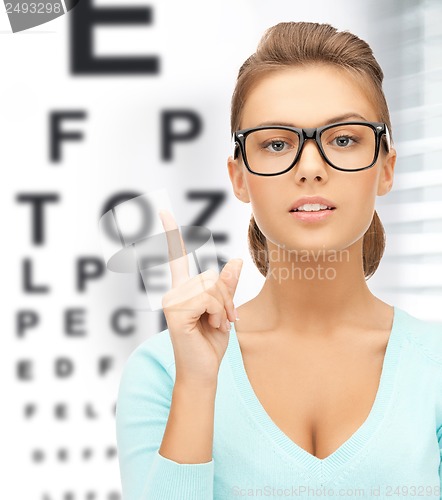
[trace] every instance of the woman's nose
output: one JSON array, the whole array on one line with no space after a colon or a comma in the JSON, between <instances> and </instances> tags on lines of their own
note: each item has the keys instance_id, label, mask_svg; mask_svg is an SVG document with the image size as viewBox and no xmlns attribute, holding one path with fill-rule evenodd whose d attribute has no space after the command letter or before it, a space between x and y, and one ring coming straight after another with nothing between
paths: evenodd
<instances>
[{"instance_id":1,"label":"woman's nose","mask_svg":"<svg viewBox=\"0 0 442 500\"><path fill-rule=\"evenodd\" d=\"M307 139L304 143L300 156L294 168L295 172L296 180L304 182L304 181L319 180L324 181L328 179L328 166L321 154L318 146L315 141L311 139Z\"/></svg>"}]
</instances>

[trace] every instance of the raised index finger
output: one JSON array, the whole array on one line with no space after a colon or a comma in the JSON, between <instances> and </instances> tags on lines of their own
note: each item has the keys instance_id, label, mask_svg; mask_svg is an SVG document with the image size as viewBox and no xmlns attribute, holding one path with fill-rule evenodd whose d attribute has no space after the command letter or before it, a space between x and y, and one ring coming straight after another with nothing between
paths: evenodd
<instances>
[{"instance_id":1,"label":"raised index finger","mask_svg":"<svg viewBox=\"0 0 442 500\"><path fill-rule=\"evenodd\" d=\"M172 288L176 287L190 279L187 253L185 247L180 231L171 213L165 210L160 210L159 213L164 229L166 233L168 248L169 262L172 278Z\"/></svg>"}]
</instances>

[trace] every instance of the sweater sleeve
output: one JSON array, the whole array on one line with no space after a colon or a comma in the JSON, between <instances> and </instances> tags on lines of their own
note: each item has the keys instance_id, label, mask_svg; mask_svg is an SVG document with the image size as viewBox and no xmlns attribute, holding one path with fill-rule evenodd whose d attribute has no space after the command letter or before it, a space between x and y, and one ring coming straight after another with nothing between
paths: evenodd
<instances>
[{"instance_id":1,"label":"sweater sleeve","mask_svg":"<svg viewBox=\"0 0 442 500\"><path fill-rule=\"evenodd\" d=\"M441 461L439 468L440 486L440 496L441 500L442 500L442 425L441 425L438 431L438 439L439 447L440 451Z\"/></svg>"},{"instance_id":2,"label":"sweater sleeve","mask_svg":"<svg viewBox=\"0 0 442 500\"><path fill-rule=\"evenodd\" d=\"M214 461L195 464L181 464L160 455L159 451L169 414L174 381L168 370L171 364L170 355L171 349L165 349L165 335L170 336L167 330L149 338L130 355L123 368L118 392L116 410L116 436L123 500L213 500Z\"/></svg>"}]
</instances>

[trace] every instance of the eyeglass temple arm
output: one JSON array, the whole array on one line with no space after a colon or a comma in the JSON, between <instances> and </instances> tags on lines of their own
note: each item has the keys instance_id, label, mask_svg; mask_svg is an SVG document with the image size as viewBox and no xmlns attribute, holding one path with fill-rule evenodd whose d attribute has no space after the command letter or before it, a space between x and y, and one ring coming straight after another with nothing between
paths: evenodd
<instances>
[{"instance_id":1,"label":"eyeglass temple arm","mask_svg":"<svg viewBox=\"0 0 442 500\"><path fill-rule=\"evenodd\" d=\"M385 139L387 147L387 152L389 152L391 148L391 138L389 130L387 125L385 125Z\"/></svg>"},{"instance_id":2,"label":"eyeglass temple arm","mask_svg":"<svg viewBox=\"0 0 442 500\"><path fill-rule=\"evenodd\" d=\"M233 134L231 139L233 144L233 158L236 159L238 155L239 151L239 145L238 141L235 140L235 136Z\"/></svg>"}]
</instances>

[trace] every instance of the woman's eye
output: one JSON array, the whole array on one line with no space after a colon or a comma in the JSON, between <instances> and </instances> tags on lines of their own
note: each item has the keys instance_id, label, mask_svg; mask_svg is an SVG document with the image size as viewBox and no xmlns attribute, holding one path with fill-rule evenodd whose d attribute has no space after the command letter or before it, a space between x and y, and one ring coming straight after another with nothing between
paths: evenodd
<instances>
[{"instance_id":1,"label":"woman's eye","mask_svg":"<svg viewBox=\"0 0 442 500\"><path fill-rule=\"evenodd\" d=\"M344 136L339 136L332 140L332 144L337 146L341 148L344 148L358 142L354 137L348 136L346 136L342 135Z\"/></svg>"},{"instance_id":2,"label":"woman's eye","mask_svg":"<svg viewBox=\"0 0 442 500\"><path fill-rule=\"evenodd\" d=\"M290 148L290 146L287 142L283 140L279 140L275 139L275 140L268 141L262 145L263 149L264 149L270 152L282 152Z\"/></svg>"}]
</instances>

